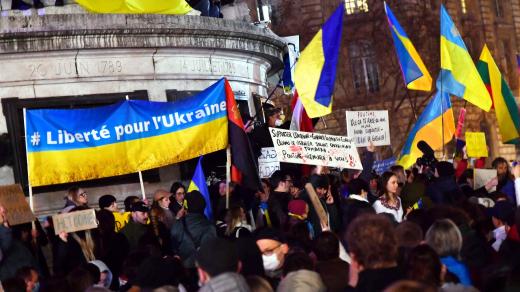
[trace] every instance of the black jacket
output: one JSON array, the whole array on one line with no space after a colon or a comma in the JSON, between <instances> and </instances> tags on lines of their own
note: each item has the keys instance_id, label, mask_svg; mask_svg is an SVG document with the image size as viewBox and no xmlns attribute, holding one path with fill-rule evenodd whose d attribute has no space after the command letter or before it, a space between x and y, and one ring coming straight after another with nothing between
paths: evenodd
<instances>
[{"instance_id":1,"label":"black jacket","mask_svg":"<svg viewBox=\"0 0 520 292\"><path fill-rule=\"evenodd\" d=\"M358 283L356 287L352 287L348 286L344 291L346 292L350 291L369 292L373 292L382 291L391 284L404 278L404 272L396 266L392 268L374 269L367 269L361 272L360 271Z\"/></svg>"}]
</instances>

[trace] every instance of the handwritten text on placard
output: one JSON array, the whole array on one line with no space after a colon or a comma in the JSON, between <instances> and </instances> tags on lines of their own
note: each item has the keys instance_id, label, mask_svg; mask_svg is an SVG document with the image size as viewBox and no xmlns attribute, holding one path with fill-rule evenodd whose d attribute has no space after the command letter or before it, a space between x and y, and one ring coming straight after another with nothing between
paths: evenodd
<instances>
[{"instance_id":1,"label":"handwritten text on placard","mask_svg":"<svg viewBox=\"0 0 520 292\"><path fill-rule=\"evenodd\" d=\"M261 156L258 158L259 172L261 178L267 178L271 177L272 173L275 171L280 169L280 164L277 158L277 154L274 147L266 147L261 149Z\"/></svg>"},{"instance_id":2,"label":"handwritten text on placard","mask_svg":"<svg viewBox=\"0 0 520 292\"><path fill-rule=\"evenodd\" d=\"M273 143L280 162L314 165L318 165L343 168L356 169L362 169L362 167L357 149L352 138L341 136L336 136L316 133L312 133L269 128Z\"/></svg>"},{"instance_id":3,"label":"handwritten text on placard","mask_svg":"<svg viewBox=\"0 0 520 292\"><path fill-rule=\"evenodd\" d=\"M355 142L358 147L368 146L371 141L375 146L390 145L390 136L388 118L388 111L384 110L382 111L346 111L347 129L347 136L355 138Z\"/></svg>"}]
</instances>

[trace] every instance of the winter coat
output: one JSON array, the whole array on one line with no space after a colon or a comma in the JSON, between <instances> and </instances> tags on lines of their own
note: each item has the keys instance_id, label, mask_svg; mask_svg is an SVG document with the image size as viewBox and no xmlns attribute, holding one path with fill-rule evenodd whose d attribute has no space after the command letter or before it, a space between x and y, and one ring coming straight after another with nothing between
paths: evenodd
<instances>
[{"instance_id":1,"label":"winter coat","mask_svg":"<svg viewBox=\"0 0 520 292\"><path fill-rule=\"evenodd\" d=\"M356 287L347 286L347 288L343 291L354 291L365 292L382 291L391 284L404 278L405 273L397 267L391 267L393 268L371 269L365 269L359 273L359 279Z\"/></svg>"},{"instance_id":2,"label":"winter coat","mask_svg":"<svg viewBox=\"0 0 520 292\"><path fill-rule=\"evenodd\" d=\"M249 292L250 290L244 278L240 274L234 273L224 273L211 278L206 284L199 289L199 292L215 292L226 291L245 292Z\"/></svg>"},{"instance_id":3,"label":"winter coat","mask_svg":"<svg viewBox=\"0 0 520 292\"><path fill-rule=\"evenodd\" d=\"M180 256L183 261L184 266L187 268L195 268L195 255L197 250L205 241L216 237L216 231L214 225L206 218L204 214L188 213L187 215L179 220L173 226L171 230L171 236L172 248L175 253Z\"/></svg>"},{"instance_id":4,"label":"winter coat","mask_svg":"<svg viewBox=\"0 0 520 292\"><path fill-rule=\"evenodd\" d=\"M332 292L337 291L342 291L348 284L349 264L338 258L334 259L325 261L318 261L315 266L315 270L319 273L328 291Z\"/></svg>"},{"instance_id":5,"label":"winter coat","mask_svg":"<svg viewBox=\"0 0 520 292\"><path fill-rule=\"evenodd\" d=\"M465 195L458 186L454 178L455 177L439 177L427 186L426 191L426 195L436 204L452 204L459 201L464 199Z\"/></svg>"},{"instance_id":6,"label":"winter coat","mask_svg":"<svg viewBox=\"0 0 520 292\"><path fill-rule=\"evenodd\" d=\"M0 263L0 281L3 281L9 278L14 277L18 269L26 266L37 267L37 263L29 250L19 240L12 238L12 234L10 229L0 224L0 248L2 252L3 257Z\"/></svg>"}]
</instances>

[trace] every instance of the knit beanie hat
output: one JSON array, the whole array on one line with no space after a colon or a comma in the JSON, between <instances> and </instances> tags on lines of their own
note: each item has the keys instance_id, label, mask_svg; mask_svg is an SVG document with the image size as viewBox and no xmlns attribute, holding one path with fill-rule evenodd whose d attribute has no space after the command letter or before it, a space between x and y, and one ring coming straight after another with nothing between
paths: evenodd
<instances>
[{"instance_id":1,"label":"knit beanie hat","mask_svg":"<svg viewBox=\"0 0 520 292\"><path fill-rule=\"evenodd\" d=\"M302 216L306 214L307 212L307 204L304 200L298 199L294 200L291 200L288 205L288 209L289 213L296 215Z\"/></svg>"},{"instance_id":2,"label":"knit beanie hat","mask_svg":"<svg viewBox=\"0 0 520 292\"><path fill-rule=\"evenodd\" d=\"M189 192L186 196L187 206L188 212L191 213L203 214L205 209L206 205L205 199L199 191L194 190L194 191Z\"/></svg>"}]
</instances>

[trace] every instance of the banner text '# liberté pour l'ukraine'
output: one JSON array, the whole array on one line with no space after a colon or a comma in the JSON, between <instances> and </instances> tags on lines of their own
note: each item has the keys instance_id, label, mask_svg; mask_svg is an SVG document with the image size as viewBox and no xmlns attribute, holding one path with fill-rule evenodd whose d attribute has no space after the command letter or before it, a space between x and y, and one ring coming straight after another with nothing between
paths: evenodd
<instances>
[{"instance_id":1,"label":"banner text '# libert\u00e9 pour l'ukraine'","mask_svg":"<svg viewBox=\"0 0 520 292\"><path fill-rule=\"evenodd\" d=\"M154 102L134 100L121 102L113 105L83 109L49 109L27 110L26 117L27 137L27 147L29 166L29 179L32 186L37 186L70 182L119 175L176 163L225 148L228 142L225 80L222 79L204 91L192 97L175 102Z\"/></svg>"}]
</instances>

